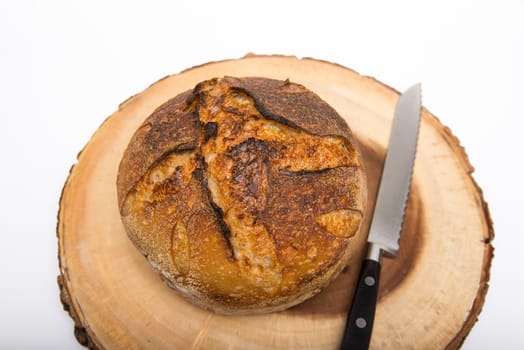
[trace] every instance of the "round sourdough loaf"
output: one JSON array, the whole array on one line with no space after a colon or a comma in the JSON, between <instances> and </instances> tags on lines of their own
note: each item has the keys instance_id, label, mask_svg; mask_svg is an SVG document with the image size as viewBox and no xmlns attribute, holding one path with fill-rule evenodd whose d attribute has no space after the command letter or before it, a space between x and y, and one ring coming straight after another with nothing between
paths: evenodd
<instances>
[{"instance_id":1,"label":"round sourdough loaf","mask_svg":"<svg viewBox=\"0 0 524 350\"><path fill-rule=\"evenodd\" d=\"M365 173L358 148L349 128L335 110L315 94L299 84L263 78L243 78L223 77L202 82L193 89L177 96L157 108L134 133L120 164L117 182L119 208L124 226L132 242L169 284L194 303L217 312L227 314L257 313L281 310L297 304L317 293L334 279L346 265L351 254L361 250L362 239L356 239L365 208L366 192Z\"/></svg>"}]
</instances>

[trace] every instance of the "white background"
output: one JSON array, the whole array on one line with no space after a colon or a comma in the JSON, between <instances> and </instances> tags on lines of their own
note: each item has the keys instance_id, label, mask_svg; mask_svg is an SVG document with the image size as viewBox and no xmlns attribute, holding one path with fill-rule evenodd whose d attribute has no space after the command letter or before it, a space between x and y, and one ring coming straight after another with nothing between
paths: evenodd
<instances>
[{"instance_id":1,"label":"white background","mask_svg":"<svg viewBox=\"0 0 524 350\"><path fill-rule=\"evenodd\" d=\"M523 349L524 343L521 323L524 310L524 277L522 259L524 242L522 191L523 115L522 111L524 72L524 1L412 1L359 1L352 5L329 1L257 1L148 2L0 1L0 134L1 175L0 222L0 349L80 349L73 336L73 323L59 303L56 277L58 273L55 228L60 191L77 154L100 124L124 100L162 77L205 62L240 57L248 53L306 56L335 62L372 76L401 91L419 80L423 85L424 105L458 136L476 169L474 176L484 191L495 225L495 257L492 268L490 289L480 318L464 345L464 349Z\"/></svg>"}]
</instances>

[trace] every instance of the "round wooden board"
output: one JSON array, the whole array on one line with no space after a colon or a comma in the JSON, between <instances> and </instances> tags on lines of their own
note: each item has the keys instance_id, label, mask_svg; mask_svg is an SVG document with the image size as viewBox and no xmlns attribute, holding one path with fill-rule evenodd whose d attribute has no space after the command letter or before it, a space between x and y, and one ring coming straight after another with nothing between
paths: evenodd
<instances>
[{"instance_id":1,"label":"round wooden board","mask_svg":"<svg viewBox=\"0 0 524 350\"><path fill-rule=\"evenodd\" d=\"M120 105L119 110L106 120L82 151L65 185L60 203L58 230L61 300L75 321L75 336L82 344L101 349L338 349L350 303L358 267L348 267L330 287L303 304L283 312L252 316L221 316L193 306L165 284L128 239L121 223L117 207L115 180L120 159L133 132L156 107L179 93L191 88L200 81L219 76L261 76L293 81L305 85L334 107L347 121L361 145L368 176L369 193L367 218L362 228L367 231L369 223L398 92L375 80L338 65L312 59L298 59L294 57L249 55L241 59L206 64L166 77ZM474 324L483 304L488 285L493 233L490 217L480 189L471 177L473 169L456 137L424 108L412 185L398 258L384 258L379 300L371 344L371 349L425 349L458 348Z\"/></svg>"}]
</instances>

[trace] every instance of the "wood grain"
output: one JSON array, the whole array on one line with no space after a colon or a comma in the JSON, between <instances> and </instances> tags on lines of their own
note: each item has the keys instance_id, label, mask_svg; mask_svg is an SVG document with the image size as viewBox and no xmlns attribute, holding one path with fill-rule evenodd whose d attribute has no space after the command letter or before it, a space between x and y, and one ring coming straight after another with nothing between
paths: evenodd
<instances>
[{"instance_id":1,"label":"wood grain","mask_svg":"<svg viewBox=\"0 0 524 350\"><path fill-rule=\"evenodd\" d=\"M161 280L127 238L119 217L115 182L119 162L133 132L157 106L205 79L223 76L259 76L292 81L305 85L334 107L348 122L361 146L368 176L369 204L363 231L368 228L398 92L375 80L338 65L313 59L298 59L294 57L249 55L241 59L206 64L166 77L121 104L116 112L103 123L79 155L78 162L72 169L61 196L57 230L60 268L59 284L64 307L74 319L76 336L80 343L91 348L104 349L337 349L340 343L358 269L347 269L329 288L299 306L282 312L255 316L222 316L205 311L187 302ZM460 346L478 317L487 291L493 248L491 244L493 231L488 209L480 189L471 176L473 169L457 138L424 108L412 185L398 257L384 259L378 305L371 345L371 349L454 349Z\"/></svg>"}]
</instances>

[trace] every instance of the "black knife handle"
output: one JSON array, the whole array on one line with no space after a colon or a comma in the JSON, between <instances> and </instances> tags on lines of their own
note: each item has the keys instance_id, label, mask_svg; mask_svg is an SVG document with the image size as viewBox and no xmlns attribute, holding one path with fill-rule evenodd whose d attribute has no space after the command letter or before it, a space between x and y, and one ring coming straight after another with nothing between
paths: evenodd
<instances>
[{"instance_id":1,"label":"black knife handle","mask_svg":"<svg viewBox=\"0 0 524 350\"><path fill-rule=\"evenodd\" d=\"M353 350L368 349L370 341L373 325L378 293L378 285L380 273L380 262L374 260L366 259L363 262L351 309L347 321L345 331L341 347L342 350Z\"/></svg>"}]
</instances>

